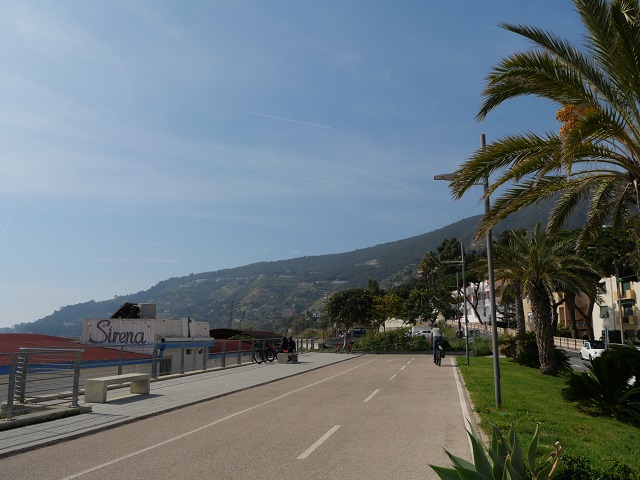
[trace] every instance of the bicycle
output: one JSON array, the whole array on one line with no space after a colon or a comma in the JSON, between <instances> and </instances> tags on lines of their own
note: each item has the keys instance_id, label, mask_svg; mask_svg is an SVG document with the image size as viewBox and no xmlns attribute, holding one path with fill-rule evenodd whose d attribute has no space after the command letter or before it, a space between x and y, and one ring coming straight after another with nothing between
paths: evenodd
<instances>
[{"instance_id":1,"label":"bicycle","mask_svg":"<svg viewBox=\"0 0 640 480\"><path fill-rule=\"evenodd\" d=\"M353 346L355 342L353 340L349 340L351 341L348 341L345 347L346 351L347 354L351 354L353 350Z\"/></svg>"},{"instance_id":2,"label":"bicycle","mask_svg":"<svg viewBox=\"0 0 640 480\"><path fill-rule=\"evenodd\" d=\"M273 362L276 357L276 352L274 346L270 341L266 346L264 342L256 343L255 347L252 353L252 357L253 361L259 364L266 362Z\"/></svg>"}]
</instances>

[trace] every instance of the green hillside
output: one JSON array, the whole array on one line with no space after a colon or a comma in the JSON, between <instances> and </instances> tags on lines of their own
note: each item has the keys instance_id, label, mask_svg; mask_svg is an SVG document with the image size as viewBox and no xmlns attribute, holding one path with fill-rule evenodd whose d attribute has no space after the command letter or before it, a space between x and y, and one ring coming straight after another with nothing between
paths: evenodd
<instances>
[{"instance_id":1,"label":"green hillside","mask_svg":"<svg viewBox=\"0 0 640 480\"><path fill-rule=\"evenodd\" d=\"M399 284L416 275L416 267L426 252L436 249L444 239L456 237L461 240L470 248L472 235L482 216L475 216L460 221L438 230L414 237L361 249L346 253L304 257L280 261L256 263L241 267L197 274L165 280L147 290L102 301L93 301L64 307L36 322L19 324L7 331L23 333L38 333L69 337L80 337L83 318L109 318L124 302L157 304L157 318L173 319L190 316L199 321L207 321L212 328L227 326L231 323L233 301L233 325L276 330L294 319L297 314L318 308L326 297L341 289L366 286L368 278L374 278L384 289ZM549 209L535 207L508 219L495 230L497 235L503 230L513 228L532 228L536 221L545 217ZM484 244L477 247L484 249Z\"/></svg>"}]
</instances>

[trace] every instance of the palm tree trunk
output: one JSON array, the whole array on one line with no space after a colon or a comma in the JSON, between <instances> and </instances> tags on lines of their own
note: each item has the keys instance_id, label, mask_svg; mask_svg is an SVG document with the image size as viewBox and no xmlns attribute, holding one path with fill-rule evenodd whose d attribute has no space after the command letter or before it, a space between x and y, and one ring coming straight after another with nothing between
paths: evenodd
<instances>
[{"instance_id":1,"label":"palm tree trunk","mask_svg":"<svg viewBox=\"0 0 640 480\"><path fill-rule=\"evenodd\" d=\"M575 311L576 308L574 299L567 296L567 301L568 313L570 321L570 327L573 339L577 339L579 334L577 326L577 323Z\"/></svg>"},{"instance_id":2,"label":"palm tree trunk","mask_svg":"<svg viewBox=\"0 0 640 480\"><path fill-rule=\"evenodd\" d=\"M539 353L540 371L543 375L557 375L557 367L553 337L551 300L546 290L543 285L538 284L532 290L529 295L532 303L532 309L534 316L534 322L536 334L536 339Z\"/></svg>"},{"instance_id":3,"label":"palm tree trunk","mask_svg":"<svg viewBox=\"0 0 640 480\"><path fill-rule=\"evenodd\" d=\"M526 326L524 314L523 299L522 282L518 280L513 282L513 286L515 301L515 310L517 330L517 334L526 334Z\"/></svg>"},{"instance_id":4,"label":"palm tree trunk","mask_svg":"<svg viewBox=\"0 0 640 480\"><path fill-rule=\"evenodd\" d=\"M563 297L559 302L552 302L552 327L553 335L557 335L557 328L559 319L558 308L561 304L565 302L566 298L567 297Z\"/></svg>"}]
</instances>

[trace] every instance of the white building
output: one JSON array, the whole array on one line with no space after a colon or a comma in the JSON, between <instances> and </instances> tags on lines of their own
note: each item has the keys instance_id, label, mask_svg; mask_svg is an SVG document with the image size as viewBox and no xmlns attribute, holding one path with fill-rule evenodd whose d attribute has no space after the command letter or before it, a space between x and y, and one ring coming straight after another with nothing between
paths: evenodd
<instances>
[{"instance_id":1,"label":"white building","mask_svg":"<svg viewBox=\"0 0 640 480\"><path fill-rule=\"evenodd\" d=\"M116 348L152 356L155 348L159 358L161 374L175 373L179 372L182 366L196 364L205 352L206 342L213 344L213 340L210 336L209 323L195 321L190 318L182 318L178 320L155 319L156 307L152 304L133 304L127 303L110 318L106 319L83 319L81 343L99 346Z\"/></svg>"},{"instance_id":2,"label":"white building","mask_svg":"<svg viewBox=\"0 0 640 480\"><path fill-rule=\"evenodd\" d=\"M600 305L594 308L593 318L592 316L595 336L599 337L600 333L607 329L610 331L615 330L624 332L624 340L628 339L634 341L640 337L639 331L638 320L640 316L637 300L640 296L640 282L635 282L625 278L621 278L619 282L618 288L616 288L616 277L612 276L601 280Z\"/></svg>"}]
</instances>

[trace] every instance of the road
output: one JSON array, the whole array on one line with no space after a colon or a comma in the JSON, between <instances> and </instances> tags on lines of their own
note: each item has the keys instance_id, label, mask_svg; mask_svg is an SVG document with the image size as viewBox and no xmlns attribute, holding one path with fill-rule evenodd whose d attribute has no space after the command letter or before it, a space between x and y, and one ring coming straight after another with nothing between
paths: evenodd
<instances>
[{"instance_id":1,"label":"road","mask_svg":"<svg viewBox=\"0 0 640 480\"><path fill-rule=\"evenodd\" d=\"M2 477L14 480L39 478L56 479L118 479L199 478L236 479L253 477L282 478L316 477L362 479L437 479L428 464L450 465L443 448L466 459L471 458L464 415L469 411L451 358L447 358L442 367L435 367L429 355L369 355L344 362L98 433L2 459Z\"/></svg>"},{"instance_id":2,"label":"road","mask_svg":"<svg viewBox=\"0 0 640 480\"><path fill-rule=\"evenodd\" d=\"M587 360L581 360L579 351L568 350L564 350L569 357L571 366L574 371L580 372L584 372L588 371L587 366L590 362Z\"/></svg>"}]
</instances>

